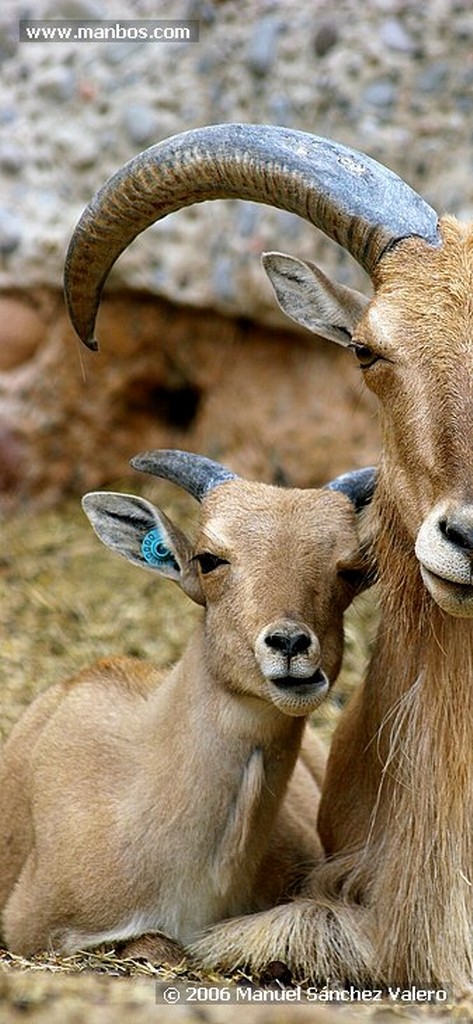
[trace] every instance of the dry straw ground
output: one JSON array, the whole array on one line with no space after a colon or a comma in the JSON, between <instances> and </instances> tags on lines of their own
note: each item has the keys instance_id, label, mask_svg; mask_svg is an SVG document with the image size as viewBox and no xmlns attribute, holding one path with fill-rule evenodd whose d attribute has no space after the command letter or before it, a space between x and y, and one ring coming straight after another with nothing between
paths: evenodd
<instances>
[{"instance_id":1,"label":"dry straw ground","mask_svg":"<svg viewBox=\"0 0 473 1024\"><path fill-rule=\"evenodd\" d=\"M39 691L56 680L72 674L95 658L116 652L147 657L164 666L177 657L200 612L170 583L163 582L116 559L98 543L81 511L77 500L47 513L20 514L3 525L0 555L0 599L2 610L1 705L0 735L4 738L21 713ZM232 1024L243 1017L258 1024L311 1022L318 1024L366 1019L379 1021L444 1018L445 1007L374 1006L327 1009L315 1007L225 1006L157 1006L155 1002L155 979L194 978L188 964L176 972L139 962L123 961L112 951L61 958L44 955L27 962L0 950L0 1023L30 1020L52 1024L87 1020L88 1024L140 1024L145 1021L210 1021ZM315 726L327 740L345 700L363 671L376 618L374 596L368 595L359 600L347 615L347 652L341 677L331 701L322 708ZM139 481L135 489L164 505L169 513L191 529L197 506L168 483L144 485ZM449 1019L473 1020L473 1010L467 1003L449 1009Z\"/></svg>"}]
</instances>

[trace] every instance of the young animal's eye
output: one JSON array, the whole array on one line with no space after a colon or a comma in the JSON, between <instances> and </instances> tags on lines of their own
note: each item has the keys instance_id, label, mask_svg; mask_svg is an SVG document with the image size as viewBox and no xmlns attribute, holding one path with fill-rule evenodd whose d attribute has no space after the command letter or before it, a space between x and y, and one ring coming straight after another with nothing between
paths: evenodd
<instances>
[{"instance_id":1,"label":"young animal's eye","mask_svg":"<svg viewBox=\"0 0 473 1024\"><path fill-rule=\"evenodd\" d=\"M199 563L201 570L204 575L213 571L221 565L229 564L227 560L208 552L203 552L195 556L195 558Z\"/></svg>"},{"instance_id":2,"label":"young animal's eye","mask_svg":"<svg viewBox=\"0 0 473 1024\"><path fill-rule=\"evenodd\" d=\"M375 364L380 358L369 346L362 344L355 343L351 346L360 364L362 369L368 368Z\"/></svg>"}]
</instances>

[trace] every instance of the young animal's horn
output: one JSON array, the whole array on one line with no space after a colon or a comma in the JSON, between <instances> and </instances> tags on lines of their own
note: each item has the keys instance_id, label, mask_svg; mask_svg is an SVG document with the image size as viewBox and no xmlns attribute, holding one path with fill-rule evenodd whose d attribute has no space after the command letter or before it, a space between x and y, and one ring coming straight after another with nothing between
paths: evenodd
<instances>
[{"instance_id":1,"label":"young animal's horn","mask_svg":"<svg viewBox=\"0 0 473 1024\"><path fill-rule=\"evenodd\" d=\"M95 320L103 285L116 259L137 235L154 222L183 207L210 199L237 198L259 202L298 214L337 241L371 274L383 253L400 239L417 234L432 245L440 244L437 213L399 177L369 157L340 144L307 133L274 126L243 124L224 124L189 131L170 138L139 154L110 178L85 210L70 241L65 268L65 294L71 320L81 340L93 350L98 347L94 337Z\"/></svg>"},{"instance_id":2,"label":"young animal's horn","mask_svg":"<svg viewBox=\"0 0 473 1024\"><path fill-rule=\"evenodd\" d=\"M131 459L132 468L172 481L181 487L200 502L207 494L218 486L233 479L237 479L236 475L219 463L200 455L184 451L163 449L147 452L136 456Z\"/></svg>"},{"instance_id":3,"label":"young animal's horn","mask_svg":"<svg viewBox=\"0 0 473 1024\"><path fill-rule=\"evenodd\" d=\"M362 469L345 473L335 479L326 485L327 489L339 492L345 494L352 502L358 511L371 502L375 490L377 479L377 471L375 467L368 467Z\"/></svg>"}]
</instances>

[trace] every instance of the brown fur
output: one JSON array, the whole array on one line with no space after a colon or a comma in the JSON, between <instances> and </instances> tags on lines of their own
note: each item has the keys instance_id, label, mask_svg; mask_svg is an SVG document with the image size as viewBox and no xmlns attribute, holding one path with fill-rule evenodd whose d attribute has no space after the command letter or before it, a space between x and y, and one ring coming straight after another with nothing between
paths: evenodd
<instances>
[{"instance_id":1,"label":"brown fur","mask_svg":"<svg viewBox=\"0 0 473 1024\"><path fill-rule=\"evenodd\" d=\"M333 742L319 816L320 833L329 859L313 873L303 901L216 927L194 947L201 962L230 966L243 961L257 968L274 959L287 961L297 971L324 978L403 985L448 986L459 992L473 981L473 869L473 620L448 614L435 603L423 583L413 545L423 521L439 504L466 508L471 522L473 497L473 232L447 217L442 222L443 245L435 251L416 238L401 243L381 261L375 282L376 294L355 332L355 341L385 356L362 374L381 404L383 453L376 496L365 521L379 565L382 620L368 676L342 718Z\"/></svg>"},{"instance_id":2,"label":"brown fur","mask_svg":"<svg viewBox=\"0 0 473 1024\"><path fill-rule=\"evenodd\" d=\"M300 889L301 881L322 855L315 825L325 753L305 725L308 712L319 700L317 686L278 688L265 676L257 651L261 631L274 620L316 627L319 638L298 659L312 659L333 680L339 670L343 640L343 612L354 592L337 571L344 564L359 561L355 514L345 496L329 492L289 491L235 480L218 487L204 501L201 527L194 545L164 516L169 543L179 563L183 589L206 607L204 617L176 667L164 676L150 665L130 658L107 659L38 697L12 732L0 762L0 901L5 939L12 951L26 955L50 946L69 951L103 941L123 941L156 930L155 955L177 955L175 945L191 939L199 929L229 915L262 909ZM192 554L204 550L218 551L228 561L216 571L202 575ZM131 499L154 514L163 515L141 499Z\"/></svg>"}]
</instances>

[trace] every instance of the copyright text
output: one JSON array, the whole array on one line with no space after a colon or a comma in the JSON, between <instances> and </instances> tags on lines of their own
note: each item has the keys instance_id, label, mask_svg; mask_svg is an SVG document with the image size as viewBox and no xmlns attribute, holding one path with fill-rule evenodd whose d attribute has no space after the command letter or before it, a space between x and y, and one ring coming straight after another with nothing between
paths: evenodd
<instances>
[{"instance_id":1,"label":"copyright text","mask_svg":"<svg viewBox=\"0 0 473 1024\"><path fill-rule=\"evenodd\" d=\"M156 982L156 1000L157 1004L196 1003L338 1003L372 1003L376 1002L401 1003L445 1003L449 996L445 989L425 989L415 986L405 989L393 986L386 989L364 989L352 986L343 989L324 987L304 987L300 986L288 987L258 988L251 985L211 986L192 984L181 984L172 985Z\"/></svg>"}]
</instances>

